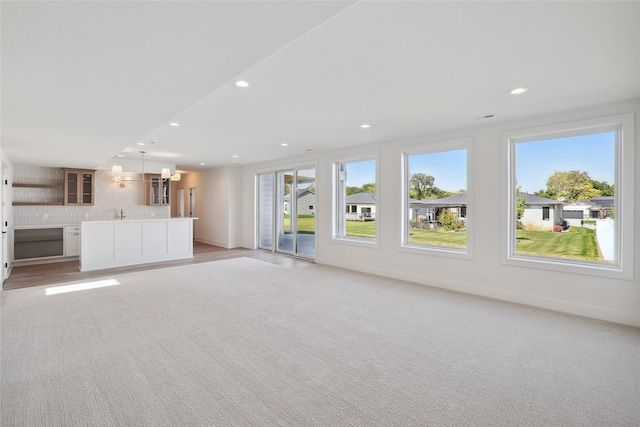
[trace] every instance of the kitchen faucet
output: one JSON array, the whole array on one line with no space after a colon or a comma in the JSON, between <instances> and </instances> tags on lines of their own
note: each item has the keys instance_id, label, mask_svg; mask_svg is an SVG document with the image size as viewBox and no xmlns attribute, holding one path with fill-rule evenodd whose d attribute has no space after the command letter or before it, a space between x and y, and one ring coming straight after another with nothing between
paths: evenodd
<instances>
[{"instance_id":1,"label":"kitchen faucet","mask_svg":"<svg viewBox=\"0 0 640 427\"><path fill-rule=\"evenodd\" d=\"M120 219L122 220L127 216L125 216L122 208L121 207L120 215Z\"/></svg>"}]
</instances>

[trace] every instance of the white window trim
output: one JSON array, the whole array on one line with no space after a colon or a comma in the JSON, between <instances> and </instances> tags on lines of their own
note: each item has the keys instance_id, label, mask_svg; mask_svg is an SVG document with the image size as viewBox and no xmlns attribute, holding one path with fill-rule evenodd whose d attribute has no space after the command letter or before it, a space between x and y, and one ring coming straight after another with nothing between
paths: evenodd
<instances>
[{"instance_id":1,"label":"white window trim","mask_svg":"<svg viewBox=\"0 0 640 427\"><path fill-rule=\"evenodd\" d=\"M401 233L399 251L404 252L448 257L469 260L473 259L474 235L474 226L473 179L473 137L463 137L454 139L423 144L400 148L400 155L402 175L402 208ZM418 245L409 243L409 228L407 219L409 215L408 209L409 193L409 173L408 156L415 155L437 153L458 150L466 150L467 158L467 190L467 248L460 248L432 245Z\"/></svg>"},{"instance_id":2,"label":"white window trim","mask_svg":"<svg viewBox=\"0 0 640 427\"><path fill-rule=\"evenodd\" d=\"M502 211L507 215L502 235L503 246L502 257L503 264L622 279L632 280L634 263L634 163L635 159L634 150L635 142L634 113L624 114L506 132L502 134L503 151L503 166ZM615 161L616 172L615 181L615 197L614 202L616 213L615 239L616 243L616 263L611 265L585 261L517 254L515 250L515 191L516 187L515 158L515 143L522 142L573 136L617 130Z\"/></svg>"},{"instance_id":3,"label":"white window trim","mask_svg":"<svg viewBox=\"0 0 640 427\"><path fill-rule=\"evenodd\" d=\"M344 156L333 159L332 163L333 173L333 179L332 186L333 190L332 207L332 241L338 243L359 246L379 248L379 232L380 212L379 165L379 151L371 152L348 156ZM376 238L369 238L353 236L344 236L340 235L340 231L341 223L338 219L338 215L346 216L345 208L346 204L340 200L341 196L338 191L339 177L339 164L350 163L365 162L366 161L375 161L376 210L376 216L375 220Z\"/></svg>"}]
</instances>

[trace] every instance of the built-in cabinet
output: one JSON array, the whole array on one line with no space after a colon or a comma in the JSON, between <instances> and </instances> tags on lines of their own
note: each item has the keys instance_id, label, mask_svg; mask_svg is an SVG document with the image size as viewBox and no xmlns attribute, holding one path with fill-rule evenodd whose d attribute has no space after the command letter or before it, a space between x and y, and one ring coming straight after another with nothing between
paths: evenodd
<instances>
[{"instance_id":1,"label":"built-in cabinet","mask_svg":"<svg viewBox=\"0 0 640 427\"><path fill-rule=\"evenodd\" d=\"M94 204L95 182L95 171L91 170L87 170L69 169L63 168L64 174L64 179L63 183L58 182L44 183L13 183L14 193L14 197L13 206L46 206L79 205L91 206ZM35 189L39 191L32 191Z\"/></svg>"},{"instance_id":2,"label":"built-in cabinet","mask_svg":"<svg viewBox=\"0 0 640 427\"><path fill-rule=\"evenodd\" d=\"M95 182L95 171L90 170L64 169L64 205L79 205L90 206L94 204Z\"/></svg>"},{"instance_id":3,"label":"built-in cabinet","mask_svg":"<svg viewBox=\"0 0 640 427\"><path fill-rule=\"evenodd\" d=\"M68 225L64 227L65 232L64 239L64 248L65 246L64 255L67 257L75 256L79 256L80 252L80 225Z\"/></svg>"},{"instance_id":4,"label":"built-in cabinet","mask_svg":"<svg viewBox=\"0 0 640 427\"><path fill-rule=\"evenodd\" d=\"M166 206L170 204L169 200L171 179L162 179L160 174L145 174L146 190L146 201L147 205L158 206Z\"/></svg>"}]
</instances>

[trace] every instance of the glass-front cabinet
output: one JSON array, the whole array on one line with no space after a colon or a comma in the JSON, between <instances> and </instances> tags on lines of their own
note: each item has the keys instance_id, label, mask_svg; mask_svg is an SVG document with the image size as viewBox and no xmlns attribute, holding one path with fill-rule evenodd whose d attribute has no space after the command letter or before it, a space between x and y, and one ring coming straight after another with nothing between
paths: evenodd
<instances>
[{"instance_id":1,"label":"glass-front cabinet","mask_svg":"<svg viewBox=\"0 0 640 427\"><path fill-rule=\"evenodd\" d=\"M89 206L94 204L95 180L95 171L88 170L64 169L65 180L64 183L64 205L84 205Z\"/></svg>"},{"instance_id":2,"label":"glass-front cabinet","mask_svg":"<svg viewBox=\"0 0 640 427\"><path fill-rule=\"evenodd\" d=\"M146 174L145 178L147 189L146 199L147 205L169 205L170 183L170 179L164 179L158 174Z\"/></svg>"}]
</instances>

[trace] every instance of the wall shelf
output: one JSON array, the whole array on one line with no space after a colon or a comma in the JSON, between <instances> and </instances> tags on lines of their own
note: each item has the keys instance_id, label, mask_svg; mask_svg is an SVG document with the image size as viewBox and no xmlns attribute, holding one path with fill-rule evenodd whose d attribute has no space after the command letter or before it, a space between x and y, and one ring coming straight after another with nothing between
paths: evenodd
<instances>
[{"instance_id":1,"label":"wall shelf","mask_svg":"<svg viewBox=\"0 0 640 427\"><path fill-rule=\"evenodd\" d=\"M36 197L36 201L20 201L18 196L18 201L13 201L11 206L64 206L63 197L64 183L54 184L19 183L12 183L12 187L19 189L37 189L44 190L40 196ZM39 198L42 201L38 201ZM50 200L56 200L54 201L48 201Z\"/></svg>"},{"instance_id":2,"label":"wall shelf","mask_svg":"<svg viewBox=\"0 0 640 427\"><path fill-rule=\"evenodd\" d=\"M12 206L62 206L65 204L62 202L12 202Z\"/></svg>"},{"instance_id":3,"label":"wall shelf","mask_svg":"<svg viewBox=\"0 0 640 427\"><path fill-rule=\"evenodd\" d=\"M14 183L13 182L12 187L21 188L34 188L55 189L63 189L65 185L61 184L34 184L18 183Z\"/></svg>"}]
</instances>

